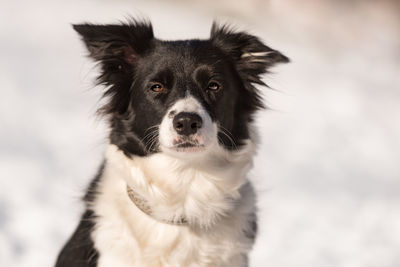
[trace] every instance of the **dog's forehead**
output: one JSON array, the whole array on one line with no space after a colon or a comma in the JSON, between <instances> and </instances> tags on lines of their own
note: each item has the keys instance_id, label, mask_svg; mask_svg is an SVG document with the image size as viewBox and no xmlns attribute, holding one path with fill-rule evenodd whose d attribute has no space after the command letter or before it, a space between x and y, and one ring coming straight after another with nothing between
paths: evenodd
<instances>
[{"instance_id":1,"label":"dog's forehead","mask_svg":"<svg viewBox=\"0 0 400 267\"><path fill-rule=\"evenodd\" d=\"M207 40L181 40L177 41L158 41L152 52L148 56L148 60L159 65L167 66L178 71L188 71L193 70L202 65L217 66L217 62L221 62L222 53Z\"/></svg>"},{"instance_id":2,"label":"dog's forehead","mask_svg":"<svg viewBox=\"0 0 400 267\"><path fill-rule=\"evenodd\" d=\"M159 51L164 51L170 53L174 53L179 54L182 56L193 54L201 52L201 53L205 53L210 50L213 46L209 40L191 39L187 39L189 40L182 40L168 41L158 40L156 47Z\"/></svg>"}]
</instances>

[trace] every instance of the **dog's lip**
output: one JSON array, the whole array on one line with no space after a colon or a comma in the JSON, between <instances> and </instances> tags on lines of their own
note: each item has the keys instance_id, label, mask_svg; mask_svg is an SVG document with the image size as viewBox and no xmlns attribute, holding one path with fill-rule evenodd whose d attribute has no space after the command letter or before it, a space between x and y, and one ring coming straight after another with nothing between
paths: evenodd
<instances>
[{"instance_id":1,"label":"dog's lip","mask_svg":"<svg viewBox=\"0 0 400 267\"><path fill-rule=\"evenodd\" d=\"M201 147L201 145L197 144L198 143L187 141L183 141L185 142L176 143L174 146L178 148L184 148L197 147Z\"/></svg>"},{"instance_id":2,"label":"dog's lip","mask_svg":"<svg viewBox=\"0 0 400 267\"><path fill-rule=\"evenodd\" d=\"M179 152L197 152L202 151L205 149L205 145L190 141L183 141L181 142L176 143L172 146L168 148L170 149Z\"/></svg>"}]
</instances>

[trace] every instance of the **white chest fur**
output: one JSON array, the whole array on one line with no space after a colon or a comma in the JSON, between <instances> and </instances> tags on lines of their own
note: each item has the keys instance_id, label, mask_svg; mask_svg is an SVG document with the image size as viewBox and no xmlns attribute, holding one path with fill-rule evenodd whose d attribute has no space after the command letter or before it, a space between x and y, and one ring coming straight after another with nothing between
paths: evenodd
<instances>
[{"instance_id":1,"label":"white chest fur","mask_svg":"<svg viewBox=\"0 0 400 267\"><path fill-rule=\"evenodd\" d=\"M249 231L251 216L255 212L254 193L245 175L251 165L251 148L229 155L210 155L210 159L205 162L185 164L162 153L146 158L128 158L114 146L109 146L106 157L106 165L98 187L98 195L92 206L97 217L95 229L91 235L100 256L98 263L99 267L199 267L211 266L216 267L245 267L245 256L254 242L244 234ZM126 192L127 183L136 189L151 205L153 213L170 220L183 216L188 220L188 225L170 225L158 221L139 210L129 198Z\"/></svg>"}]
</instances>

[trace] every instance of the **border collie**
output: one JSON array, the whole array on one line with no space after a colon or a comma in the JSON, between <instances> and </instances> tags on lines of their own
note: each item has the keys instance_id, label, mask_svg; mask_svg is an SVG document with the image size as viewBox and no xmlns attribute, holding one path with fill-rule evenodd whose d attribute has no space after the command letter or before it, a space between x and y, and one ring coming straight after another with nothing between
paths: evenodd
<instances>
[{"instance_id":1,"label":"border collie","mask_svg":"<svg viewBox=\"0 0 400 267\"><path fill-rule=\"evenodd\" d=\"M106 103L99 111L108 119L110 131L104 162L97 175L90 185L85 196L86 209L76 230L58 256L56 267L226 267L244 267L248 265L248 253L254 242L257 228L254 190L246 175L251 167L256 145L256 134L252 125L254 113L263 107L262 101L256 85L265 85L260 77L273 65L289 61L287 57L265 45L256 37L245 32L234 31L230 26L213 24L209 39L166 41L154 38L151 22L132 20L126 23L109 25L82 24L73 26L82 38L91 58L100 64L101 71L97 81L105 86Z\"/></svg>"}]
</instances>

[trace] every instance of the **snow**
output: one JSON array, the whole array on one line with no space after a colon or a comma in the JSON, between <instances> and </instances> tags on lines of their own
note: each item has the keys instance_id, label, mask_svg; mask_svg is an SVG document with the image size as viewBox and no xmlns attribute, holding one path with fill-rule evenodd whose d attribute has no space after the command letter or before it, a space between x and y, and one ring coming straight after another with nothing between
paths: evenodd
<instances>
[{"instance_id":1,"label":"snow","mask_svg":"<svg viewBox=\"0 0 400 267\"><path fill-rule=\"evenodd\" d=\"M113 22L124 19L128 14L151 18L157 36L164 39L207 37L212 20L229 21L262 37L271 47L279 49L292 59L293 63L275 68L274 73L265 77L265 81L277 90L264 90L265 98L271 109L260 114L257 121L262 141L251 176L259 192L260 232L251 259L251 266L300 266L388 267L400 266L400 104L400 46L398 4L394 1L325 1L319 0L295 1L228 1L115 1L73 0L63 2L41 0L37 1L7 1L1 4L0 19L0 178L0 266L52 266L59 250L74 228L82 210L81 195L101 162L106 128L101 119L95 116L101 88L93 88L92 82L97 69L85 57L83 46L69 24L86 21L97 22Z\"/></svg>"}]
</instances>

